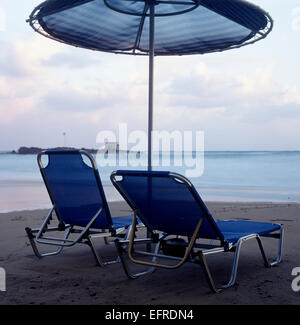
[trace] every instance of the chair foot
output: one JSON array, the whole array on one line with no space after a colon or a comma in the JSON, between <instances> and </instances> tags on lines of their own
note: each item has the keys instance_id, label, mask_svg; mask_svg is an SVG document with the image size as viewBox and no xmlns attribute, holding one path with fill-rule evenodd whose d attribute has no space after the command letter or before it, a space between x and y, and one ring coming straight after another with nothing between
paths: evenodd
<instances>
[{"instance_id":1,"label":"chair foot","mask_svg":"<svg viewBox=\"0 0 300 325\"><path fill-rule=\"evenodd\" d=\"M45 253L40 253L38 247L37 247L35 238L36 238L33 232L35 231L28 227L26 227L25 230L28 238L30 242L32 248L35 255L40 259L47 256L51 256L60 254L63 249L63 248L61 245L56 251ZM70 233L70 229L68 230L66 230L65 238L66 240Z\"/></svg>"},{"instance_id":2,"label":"chair foot","mask_svg":"<svg viewBox=\"0 0 300 325\"><path fill-rule=\"evenodd\" d=\"M28 227L26 227L25 230L26 233L32 248L34 253L37 257L41 259L43 256L40 254L35 241L35 237L32 232L32 229Z\"/></svg>"},{"instance_id":3,"label":"chair foot","mask_svg":"<svg viewBox=\"0 0 300 325\"><path fill-rule=\"evenodd\" d=\"M119 239L116 239L115 242L116 248L119 255L121 264L126 275L129 279L133 280L145 275L152 273L156 270L155 269L154 267L150 267L144 271L139 273L136 273L134 274L130 272L126 261L125 260L124 255L126 251L120 242ZM158 250L158 247L155 249Z\"/></svg>"},{"instance_id":4,"label":"chair foot","mask_svg":"<svg viewBox=\"0 0 300 325\"><path fill-rule=\"evenodd\" d=\"M96 261L97 266L102 267L113 264L120 263L121 259L120 260L120 256L117 256L115 260L105 261L103 261L103 260L97 252L96 248L94 245L92 238L92 236L88 236L88 237L85 243L91 248L93 254ZM106 238L104 237L105 244L107 242Z\"/></svg>"}]
</instances>

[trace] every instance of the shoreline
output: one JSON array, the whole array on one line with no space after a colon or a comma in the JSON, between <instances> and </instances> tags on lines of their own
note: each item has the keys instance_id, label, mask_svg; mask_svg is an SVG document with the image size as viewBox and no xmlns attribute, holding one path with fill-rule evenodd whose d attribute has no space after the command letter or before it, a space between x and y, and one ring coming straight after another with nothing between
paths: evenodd
<instances>
[{"instance_id":1,"label":"shoreline","mask_svg":"<svg viewBox=\"0 0 300 325\"><path fill-rule=\"evenodd\" d=\"M299 206L300 208L300 202L282 201L213 201L207 200L206 199L205 204L210 205L217 205L215 206L222 205L253 205L257 206L257 205L261 206L265 205L282 206L288 206L292 205ZM0 217L2 215L14 213L23 213L30 212L43 211L47 211L52 208L50 204L48 207L28 208L24 208L8 210L0 210ZM118 199L114 200L111 200L107 201L109 205L110 204L122 204L123 202ZM299 218L300 220L300 216L299 214Z\"/></svg>"}]
</instances>

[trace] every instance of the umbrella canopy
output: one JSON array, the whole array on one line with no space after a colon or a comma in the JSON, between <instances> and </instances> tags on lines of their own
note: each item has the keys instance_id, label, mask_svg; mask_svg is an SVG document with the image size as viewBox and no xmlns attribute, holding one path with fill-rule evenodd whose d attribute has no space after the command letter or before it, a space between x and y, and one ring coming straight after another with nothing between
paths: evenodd
<instances>
[{"instance_id":1,"label":"umbrella canopy","mask_svg":"<svg viewBox=\"0 0 300 325\"><path fill-rule=\"evenodd\" d=\"M87 0L48 0L36 7L30 16L29 23L36 31L45 36L64 43L78 47L107 52L137 55L149 55L149 106L148 137L148 169L151 170L151 155L152 145L151 138L153 114L153 58L157 55L177 55L200 54L227 50L253 43L266 37L273 27L273 21L269 14L258 7L243 0Z\"/></svg>"},{"instance_id":2,"label":"umbrella canopy","mask_svg":"<svg viewBox=\"0 0 300 325\"><path fill-rule=\"evenodd\" d=\"M244 1L236 0L162 0L155 1L148 0L50 0L44 2L34 10L30 17L30 22L34 29L46 36L71 45L95 50L131 54L149 54L149 34L150 7L153 3L155 7L155 38L154 55L171 55L202 54L217 51L221 51L241 46L265 37L272 27L272 20L268 14L257 7Z\"/></svg>"}]
</instances>

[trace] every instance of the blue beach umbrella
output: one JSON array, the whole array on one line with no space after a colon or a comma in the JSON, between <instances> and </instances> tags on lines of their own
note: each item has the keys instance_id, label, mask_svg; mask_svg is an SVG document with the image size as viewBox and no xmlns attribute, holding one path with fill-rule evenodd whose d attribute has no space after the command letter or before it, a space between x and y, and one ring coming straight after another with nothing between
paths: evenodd
<instances>
[{"instance_id":1,"label":"blue beach umbrella","mask_svg":"<svg viewBox=\"0 0 300 325\"><path fill-rule=\"evenodd\" d=\"M54 40L78 47L99 51L132 55L149 55L149 83L148 106L148 170L152 170L152 146L153 114L153 77L154 57L159 56L201 54L224 51L252 44L266 37L272 29L273 25L272 19L268 13L256 6L243 0L46 0L34 9L28 20L33 29L39 33Z\"/></svg>"}]
</instances>

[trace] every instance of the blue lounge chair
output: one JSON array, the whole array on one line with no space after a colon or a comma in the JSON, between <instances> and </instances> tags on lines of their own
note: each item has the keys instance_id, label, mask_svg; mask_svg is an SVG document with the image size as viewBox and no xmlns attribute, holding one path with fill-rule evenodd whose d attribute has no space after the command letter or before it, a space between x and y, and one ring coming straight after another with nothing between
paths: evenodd
<instances>
[{"instance_id":1,"label":"blue lounge chair","mask_svg":"<svg viewBox=\"0 0 300 325\"><path fill-rule=\"evenodd\" d=\"M281 259L281 252L283 237L283 225L261 222L227 220L225 221L215 221L194 187L189 180L178 174L167 172L118 171L111 174L112 182L134 212L132 231L128 240L119 240L115 241L125 272L129 278L135 278L148 273L155 268L175 269L181 266L187 261L201 264L211 290L218 293L222 288L231 287L235 282L237 272L240 250L244 241L256 238L266 267L270 267L279 263ZM211 254L219 253L222 252L235 252L231 276L229 282L224 286L217 288L212 278L205 256ZM145 238L143 242L159 243L161 253L157 248L153 253L147 249L141 250L135 249L142 240L135 239L135 230L137 215L151 234L150 238ZM262 245L261 237L271 237L279 240L277 260L269 264ZM146 271L134 274L130 273L125 256L126 251L132 262L150 267ZM176 261L176 264L164 263L156 263L159 258ZM145 256L153 257L151 261L145 260ZM144 255L144 259L138 259L137 255Z\"/></svg>"},{"instance_id":2,"label":"blue lounge chair","mask_svg":"<svg viewBox=\"0 0 300 325\"><path fill-rule=\"evenodd\" d=\"M97 252L93 243L93 239L98 238L104 238L106 244L108 238L126 237L132 220L132 216L116 217L112 219L95 161L91 155L81 150L49 150L43 152L38 155L38 162L43 179L53 205L48 215L39 229L34 229L28 228L25 229L35 254L39 257L59 254L64 247L69 247L79 243L84 243L90 246L98 264L101 266L112 263L117 261L104 262ZM40 253L36 243L56 246L57 250L47 253ZM46 233L61 232L65 232L63 237L51 237ZM54 211L58 220L57 226L50 227ZM47 166L43 166L43 159L48 158ZM68 236L75 237L72 239Z\"/></svg>"}]
</instances>

